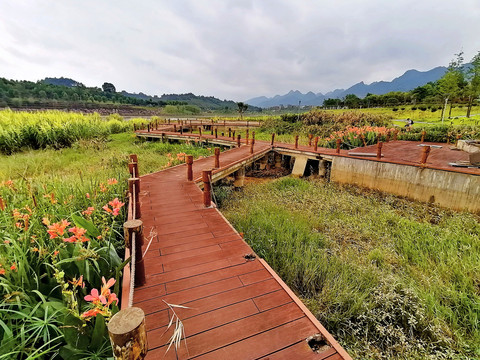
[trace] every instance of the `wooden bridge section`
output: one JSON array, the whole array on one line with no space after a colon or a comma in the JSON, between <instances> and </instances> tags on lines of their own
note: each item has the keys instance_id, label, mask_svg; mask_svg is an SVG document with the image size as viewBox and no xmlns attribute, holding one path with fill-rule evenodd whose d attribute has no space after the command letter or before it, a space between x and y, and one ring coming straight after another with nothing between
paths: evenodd
<instances>
[{"instance_id":1,"label":"wooden bridge section","mask_svg":"<svg viewBox=\"0 0 480 360\"><path fill-rule=\"evenodd\" d=\"M148 359L321 359L351 359L349 356L267 264L256 256L248 245L216 208L204 206L201 175L203 170L210 170L215 166L213 157L196 160L193 165L193 181L187 181L187 168L185 164L152 174L142 176L140 182L140 201L141 219L144 225L146 285L135 288L133 303L145 311L149 352ZM171 125L163 128L137 131L137 136L153 139L192 141L233 148L221 154L219 167L211 172L213 182L241 169L247 165L262 159L272 150L278 155L288 156L295 159L293 174L302 175L310 161L318 161L320 174L322 165L328 171L328 162L358 161L357 168L383 164L407 166L423 173L426 168L451 174L473 175L468 181L478 183L480 169L454 168L448 161L464 161L468 155L433 143L432 155L428 158L421 143L395 141L381 145L348 151L307 146L257 141L253 147L246 145L246 140L232 137L172 132ZM174 313L168 304L181 305L172 309L183 322L186 339L178 350L173 347L166 351L174 328L166 329ZM129 291L128 275L124 279L124 294ZM344 176L352 177L351 171Z\"/></svg>"},{"instance_id":2,"label":"wooden bridge section","mask_svg":"<svg viewBox=\"0 0 480 360\"><path fill-rule=\"evenodd\" d=\"M144 238L146 284L134 290L133 305L142 308L146 315L147 336L149 349L147 359L313 359L350 359L350 357L276 274L265 261L255 256L251 248L215 207L206 208L203 203L203 193L199 186L201 171L213 168L213 157L196 160L193 165L194 181L187 181L185 164L152 174L141 176L139 197ZM229 173L234 169L262 156L272 148L267 142L256 142L253 155L249 146L241 146L221 153L220 167L214 171L213 177ZM172 335L174 326L166 330L173 313L166 303L185 306L172 308L183 322L186 339L177 350L173 345L167 352L169 340ZM128 285L124 287L124 293L128 292ZM313 335L313 340L306 342Z\"/></svg>"}]
</instances>

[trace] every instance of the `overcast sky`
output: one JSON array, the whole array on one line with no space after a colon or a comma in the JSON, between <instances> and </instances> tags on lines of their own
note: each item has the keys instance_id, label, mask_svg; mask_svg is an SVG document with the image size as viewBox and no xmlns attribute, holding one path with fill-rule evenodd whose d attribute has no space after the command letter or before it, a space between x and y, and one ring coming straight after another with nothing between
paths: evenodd
<instances>
[{"instance_id":1,"label":"overcast sky","mask_svg":"<svg viewBox=\"0 0 480 360\"><path fill-rule=\"evenodd\" d=\"M260 95L271 96L292 90L325 92L338 88L346 88L358 82L389 81L412 68L424 71L440 65L447 65L457 52L464 50L467 62L480 50L480 0L316 0L136 0L64 0L58 1L0 0L0 77L35 81L48 77L70 77L89 86L100 86L105 82L112 82L117 89L152 94L192 92L199 95L208 95L239 101Z\"/></svg>"}]
</instances>

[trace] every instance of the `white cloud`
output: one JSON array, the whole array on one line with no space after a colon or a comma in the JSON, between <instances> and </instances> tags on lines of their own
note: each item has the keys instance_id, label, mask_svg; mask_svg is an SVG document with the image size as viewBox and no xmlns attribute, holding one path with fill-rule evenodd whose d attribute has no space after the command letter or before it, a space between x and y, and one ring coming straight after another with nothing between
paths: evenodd
<instances>
[{"instance_id":1,"label":"white cloud","mask_svg":"<svg viewBox=\"0 0 480 360\"><path fill-rule=\"evenodd\" d=\"M324 92L363 81L391 80L411 68L425 70L448 63L455 53L463 49L467 61L479 50L478 37L480 30L480 3L476 0L458 0L454 2L427 0L422 1L404 0L389 2L378 0L297 1L283 0L246 1L240 0L198 0L162 1L144 0L136 3L124 0L114 2L86 0L81 2L71 0L43 2L25 0L0 3L0 77L35 80L50 76L71 77L90 86L99 86L106 81L114 83L117 89L155 94L191 92L238 100L260 95L269 96L294 90Z\"/></svg>"}]
</instances>

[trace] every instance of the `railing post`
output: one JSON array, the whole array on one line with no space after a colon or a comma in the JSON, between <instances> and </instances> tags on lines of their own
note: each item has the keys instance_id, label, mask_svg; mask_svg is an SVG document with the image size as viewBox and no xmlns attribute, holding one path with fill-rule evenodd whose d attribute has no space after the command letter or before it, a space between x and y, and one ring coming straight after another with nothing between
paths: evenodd
<instances>
[{"instance_id":1,"label":"railing post","mask_svg":"<svg viewBox=\"0 0 480 360\"><path fill-rule=\"evenodd\" d=\"M188 155L186 156L187 172L187 180L189 181L193 181L193 157L192 155Z\"/></svg>"},{"instance_id":2,"label":"railing post","mask_svg":"<svg viewBox=\"0 0 480 360\"><path fill-rule=\"evenodd\" d=\"M252 141L254 145L255 143L255 131L252 131Z\"/></svg>"},{"instance_id":3,"label":"railing post","mask_svg":"<svg viewBox=\"0 0 480 360\"><path fill-rule=\"evenodd\" d=\"M342 142L341 139L337 139L336 142L336 153L338 154L340 153L340 149L341 143Z\"/></svg>"},{"instance_id":4,"label":"railing post","mask_svg":"<svg viewBox=\"0 0 480 360\"><path fill-rule=\"evenodd\" d=\"M141 216L140 203L139 199L140 185L140 179L136 177L134 178L129 178L128 181L129 191L132 196L135 200L135 219L139 219Z\"/></svg>"},{"instance_id":5,"label":"railing post","mask_svg":"<svg viewBox=\"0 0 480 360\"><path fill-rule=\"evenodd\" d=\"M308 145L310 147L312 146L312 142L313 136L312 134L309 134L308 137L309 140Z\"/></svg>"},{"instance_id":6,"label":"railing post","mask_svg":"<svg viewBox=\"0 0 480 360\"><path fill-rule=\"evenodd\" d=\"M427 159L429 155L431 148L430 150L430 146L424 146L422 150L422 154L421 163L422 165L426 164Z\"/></svg>"},{"instance_id":7,"label":"railing post","mask_svg":"<svg viewBox=\"0 0 480 360\"><path fill-rule=\"evenodd\" d=\"M232 137L231 132L231 128L228 128L228 133L229 133L228 137Z\"/></svg>"},{"instance_id":8,"label":"railing post","mask_svg":"<svg viewBox=\"0 0 480 360\"><path fill-rule=\"evenodd\" d=\"M318 148L318 144L319 138L318 135L316 138L315 136L314 145L314 151L316 152Z\"/></svg>"},{"instance_id":9,"label":"railing post","mask_svg":"<svg viewBox=\"0 0 480 360\"><path fill-rule=\"evenodd\" d=\"M383 142L379 141L377 144L377 152L376 157L377 159L381 159L382 155L382 152Z\"/></svg>"},{"instance_id":10,"label":"railing post","mask_svg":"<svg viewBox=\"0 0 480 360\"><path fill-rule=\"evenodd\" d=\"M241 137L240 133L237 137L237 147L240 147L241 145Z\"/></svg>"},{"instance_id":11,"label":"railing post","mask_svg":"<svg viewBox=\"0 0 480 360\"><path fill-rule=\"evenodd\" d=\"M130 308L123 309L114 315L108 323L107 327L115 360L141 360L145 358L148 350L146 326L145 325L145 313L141 308L135 307L128 307Z\"/></svg>"},{"instance_id":12,"label":"railing post","mask_svg":"<svg viewBox=\"0 0 480 360\"><path fill-rule=\"evenodd\" d=\"M250 144L250 154L253 154L254 152L254 144L253 140Z\"/></svg>"},{"instance_id":13,"label":"railing post","mask_svg":"<svg viewBox=\"0 0 480 360\"><path fill-rule=\"evenodd\" d=\"M215 147L214 151L215 157L215 161L214 165L215 168L219 168L220 166L220 148L216 147Z\"/></svg>"},{"instance_id":14,"label":"railing post","mask_svg":"<svg viewBox=\"0 0 480 360\"><path fill-rule=\"evenodd\" d=\"M236 130L233 130L232 135L232 140L236 140L235 139Z\"/></svg>"},{"instance_id":15,"label":"railing post","mask_svg":"<svg viewBox=\"0 0 480 360\"><path fill-rule=\"evenodd\" d=\"M177 128L176 124L172 125L174 126L174 132L177 132Z\"/></svg>"},{"instance_id":16,"label":"railing post","mask_svg":"<svg viewBox=\"0 0 480 360\"><path fill-rule=\"evenodd\" d=\"M180 125L180 134L183 135L183 125Z\"/></svg>"},{"instance_id":17,"label":"railing post","mask_svg":"<svg viewBox=\"0 0 480 360\"><path fill-rule=\"evenodd\" d=\"M421 143L423 143L425 139L426 132L424 129L421 133L422 137L421 135Z\"/></svg>"},{"instance_id":18,"label":"railing post","mask_svg":"<svg viewBox=\"0 0 480 360\"><path fill-rule=\"evenodd\" d=\"M128 165L130 175L133 177L139 177L138 164L138 158L136 154L131 154L130 153L129 158L130 161Z\"/></svg>"},{"instance_id":19,"label":"railing post","mask_svg":"<svg viewBox=\"0 0 480 360\"><path fill-rule=\"evenodd\" d=\"M198 127L199 131L199 137L201 140L202 136L202 127L200 126Z\"/></svg>"},{"instance_id":20,"label":"railing post","mask_svg":"<svg viewBox=\"0 0 480 360\"><path fill-rule=\"evenodd\" d=\"M136 219L130 220L124 223L124 233L125 237L126 245L131 248L133 240L133 234L135 234L135 264L130 265L135 267L135 287L144 285L146 281L145 274L145 270L143 258L142 246L144 242L143 235L143 221Z\"/></svg>"},{"instance_id":21,"label":"railing post","mask_svg":"<svg viewBox=\"0 0 480 360\"><path fill-rule=\"evenodd\" d=\"M246 133L246 145L249 145L249 131L247 128Z\"/></svg>"},{"instance_id":22,"label":"railing post","mask_svg":"<svg viewBox=\"0 0 480 360\"><path fill-rule=\"evenodd\" d=\"M210 207L211 205L211 179L212 171L210 170L204 170L202 173L202 179L204 187L203 186L204 202L204 206L206 207Z\"/></svg>"},{"instance_id":23,"label":"railing post","mask_svg":"<svg viewBox=\"0 0 480 360\"><path fill-rule=\"evenodd\" d=\"M214 131L215 133L215 138L218 138L218 132L216 127Z\"/></svg>"},{"instance_id":24,"label":"railing post","mask_svg":"<svg viewBox=\"0 0 480 360\"><path fill-rule=\"evenodd\" d=\"M298 149L298 145L299 135L296 135L295 138L295 149Z\"/></svg>"}]
</instances>

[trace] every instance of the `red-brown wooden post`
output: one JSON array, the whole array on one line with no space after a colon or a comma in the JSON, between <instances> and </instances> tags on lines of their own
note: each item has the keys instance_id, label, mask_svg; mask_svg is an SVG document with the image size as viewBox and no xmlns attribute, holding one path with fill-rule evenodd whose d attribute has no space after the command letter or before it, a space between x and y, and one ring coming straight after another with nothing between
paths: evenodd
<instances>
[{"instance_id":1,"label":"red-brown wooden post","mask_svg":"<svg viewBox=\"0 0 480 360\"><path fill-rule=\"evenodd\" d=\"M219 168L220 166L220 148L216 147L215 147L214 151L215 157L215 161L214 166L215 168Z\"/></svg>"},{"instance_id":2,"label":"red-brown wooden post","mask_svg":"<svg viewBox=\"0 0 480 360\"><path fill-rule=\"evenodd\" d=\"M183 134L183 125L180 125L180 134L184 135Z\"/></svg>"},{"instance_id":3,"label":"red-brown wooden post","mask_svg":"<svg viewBox=\"0 0 480 360\"><path fill-rule=\"evenodd\" d=\"M253 154L254 152L254 144L253 140L250 144L250 154Z\"/></svg>"},{"instance_id":4,"label":"red-brown wooden post","mask_svg":"<svg viewBox=\"0 0 480 360\"><path fill-rule=\"evenodd\" d=\"M240 133L237 137L237 146L240 147L241 145L241 137Z\"/></svg>"},{"instance_id":5,"label":"red-brown wooden post","mask_svg":"<svg viewBox=\"0 0 480 360\"><path fill-rule=\"evenodd\" d=\"M424 146L422 150L422 153L421 164L426 164L427 159L429 155L431 148L430 150L430 146Z\"/></svg>"},{"instance_id":6,"label":"red-brown wooden post","mask_svg":"<svg viewBox=\"0 0 480 360\"><path fill-rule=\"evenodd\" d=\"M228 128L228 131L229 135L227 136L232 137L231 130L231 128Z\"/></svg>"},{"instance_id":7,"label":"red-brown wooden post","mask_svg":"<svg viewBox=\"0 0 480 360\"><path fill-rule=\"evenodd\" d=\"M274 144L275 137L275 133L272 133L271 136L271 146L275 145Z\"/></svg>"},{"instance_id":8,"label":"red-brown wooden post","mask_svg":"<svg viewBox=\"0 0 480 360\"><path fill-rule=\"evenodd\" d=\"M147 131L150 132L150 124L147 124Z\"/></svg>"},{"instance_id":9,"label":"red-brown wooden post","mask_svg":"<svg viewBox=\"0 0 480 360\"><path fill-rule=\"evenodd\" d=\"M201 140L202 136L202 128L200 125L199 130L199 137Z\"/></svg>"},{"instance_id":10,"label":"red-brown wooden post","mask_svg":"<svg viewBox=\"0 0 480 360\"><path fill-rule=\"evenodd\" d=\"M314 144L314 151L317 151L318 149L318 145L319 137L317 137L319 136L315 137Z\"/></svg>"},{"instance_id":11,"label":"red-brown wooden post","mask_svg":"<svg viewBox=\"0 0 480 360\"><path fill-rule=\"evenodd\" d=\"M254 145L255 143L255 131L252 131L252 141Z\"/></svg>"},{"instance_id":12,"label":"red-brown wooden post","mask_svg":"<svg viewBox=\"0 0 480 360\"><path fill-rule=\"evenodd\" d=\"M130 153L129 158L131 162L136 162L137 164L138 160L138 156L135 154L131 154Z\"/></svg>"},{"instance_id":13,"label":"red-brown wooden post","mask_svg":"<svg viewBox=\"0 0 480 360\"><path fill-rule=\"evenodd\" d=\"M202 173L202 179L204 186L203 190L204 198L204 206L206 207L210 207L211 205L211 179L212 171L210 170L204 170Z\"/></svg>"},{"instance_id":14,"label":"red-brown wooden post","mask_svg":"<svg viewBox=\"0 0 480 360\"><path fill-rule=\"evenodd\" d=\"M308 137L309 140L308 145L310 147L312 146L312 142L313 136L312 134L309 134Z\"/></svg>"},{"instance_id":15,"label":"red-brown wooden post","mask_svg":"<svg viewBox=\"0 0 480 360\"><path fill-rule=\"evenodd\" d=\"M295 149L298 149L298 145L299 135L296 135L295 138Z\"/></svg>"},{"instance_id":16,"label":"red-brown wooden post","mask_svg":"<svg viewBox=\"0 0 480 360\"><path fill-rule=\"evenodd\" d=\"M383 142L379 141L377 144L377 152L376 157L377 159L381 159L382 153Z\"/></svg>"},{"instance_id":17,"label":"red-brown wooden post","mask_svg":"<svg viewBox=\"0 0 480 360\"><path fill-rule=\"evenodd\" d=\"M193 157L192 155L188 155L186 156L187 172L187 181L193 181Z\"/></svg>"},{"instance_id":18,"label":"red-brown wooden post","mask_svg":"<svg viewBox=\"0 0 480 360\"><path fill-rule=\"evenodd\" d=\"M135 266L135 287L144 285L146 281L145 274L145 269L144 265L143 256L142 246L144 242L143 233L143 221L137 219L131 220L124 223L124 234L126 243L132 252L133 233L135 233L135 264L131 266Z\"/></svg>"},{"instance_id":19,"label":"red-brown wooden post","mask_svg":"<svg viewBox=\"0 0 480 360\"><path fill-rule=\"evenodd\" d=\"M177 128L176 124L172 125L174 126L174 132L177 132Z\"/></svg>"},{"instance_id":20,"label":"red-brown wooden post","mask_svg":"<svg viewBox=\"0 0 480 360\"><path fill-rule=\"evenodd\" d=\"M214 131L215 133L215 138L218 138L218 132L216 127Z\"/></svg>"},{"instance_id":21,"label":"red-brown wooden post","mask_svg":"<svg viewBox=\"0 0 480 360\"><path fill-rule=\"evenodd\" d=\"M337 139L336 142L336 152L337 154L340 153L340 149L341 143L342 142L341 139Z\"/></svg>"},{"instance_id":22,"label":"red-brown wooden post","mask_svg":"<svg viewBox=\"0 0 480 360\"><path fill-rule=\"evenodd\" d=\"M236 140L235 139L236 130L233 130L232 135L232 140Z\"/></svg>"},{"instance_id":23,"label":"red-brown wooden post","mask_svg":"<svg viewBox=\"0 0 480 360\"><path fill-rule=\"evenodd\" d=\"M128 183L129 191L132 196L132 200L134 200L135 210L135 214L134 218L138 220L141 216L141 213L139 197L140 187L140 179L137 177L133 178L128 178Z\"/></svg>"},{"instance_id":24,"label":"red-brown wooden post","mask_svg":"<svg viewBox=\"0 0 480 360\"><path fill-rule=\"evenodd\" d=\"M423 143L425 139L426 132L424 129L421 133L421 142Z\"/></svg>"},{"instance_id":25,"label":"red-brown wooden post","mask_svg":"<svg viewBox=\"0 0 480 360\"><path fill-rule=\"evenodd\" d=\"M213 125L211 125L210 130L210 135L213 135L214 134L214 130Z\"/></svg>"},{"instance_id":26,"label":"red-brown wooden post","mask_svg":"<svg viewBox=\"0 0 480 360\"><path fill-rule=\"evenodd\" d=\"M249 131L247 128L246 133L246 145L249 145Z\"/></svg>"}]
</instances>

